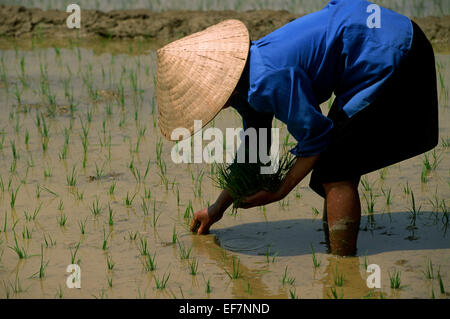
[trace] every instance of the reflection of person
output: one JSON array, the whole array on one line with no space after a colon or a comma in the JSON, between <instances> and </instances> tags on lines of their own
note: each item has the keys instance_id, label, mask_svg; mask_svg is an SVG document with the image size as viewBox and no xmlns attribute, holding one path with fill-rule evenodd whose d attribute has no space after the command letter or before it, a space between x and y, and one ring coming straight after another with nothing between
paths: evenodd
<instances>
[{"instance_id":1,"label":"reflection of person","mask_svg":"<svg viewBox=\"0 0 450 319\"><path fill-rule=\"evenodd\" d=\"M366 297L370 296L375 297L379 296L379 291L369 289L366 282L368 274L360 263L359 257L339 258L329 257L326 262L326 266L323 272L324 276L319 279L322 283L322 298L361 298L362 295ZM333 295L332 288L335 290L336 296Z\"/></svg>"},{"instance_id":2,"label":"reflection of person","mask_svg":"<svg viewBox=\"0 0 450 319\"><path fill-rule=\"evenodd\" d=\"M241 207L246 208L268 204L283 198L312 170L310 187L325 199L331 249L333 253L343 255L355 254L361 211L358 190L360 176L430 150L437 144L438 134L436 77L433 51L429 42L418 26L406 17L381 7L379 13L380 28L369 24L368 2L361 0L334 0L321 10L293 21L257 41L250 42L246 27L238 20L228 20L207 29L171 43L158 51L158 76L157 89L160 130L167 139L174 128L187 126L193 134L193 120L202 120L205 126L222 109L231 105L242 115L244 127L271 127L273 116L286 123L288 130L298 143L291 151L298 158L277 192L261 191L245 199ZM228 192L223 190L214 204L195 213L192 227L199 226L197 234L205 234L233 202ZM333 92L336 96L328 115L322 115L319 105L329 99Z\"/></svg>"}]
</instances>

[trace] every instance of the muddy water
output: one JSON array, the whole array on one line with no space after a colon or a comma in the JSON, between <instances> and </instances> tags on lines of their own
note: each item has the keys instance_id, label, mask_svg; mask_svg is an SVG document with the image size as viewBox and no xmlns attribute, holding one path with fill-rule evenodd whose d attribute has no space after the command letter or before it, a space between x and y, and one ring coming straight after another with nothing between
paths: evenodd
<instances>
[{"instance_id":1,"label":"muddy water","mask_svg":"<svg viewBox=\"0 0 450 319\"><path fill-rule=\"evenodd\" d=\"M188 232L185 211L191 204L195 211L214 201L219 191L210 179L211 167L205 164L174 164L169 157L173 144L162 141L161 161L166 164L165 183L158 166L158 146L161 140L157 125L154 95L155 52L135 42L115 44L105 48L100 42L84 49L68 42L58 50L29 42L13 44L2 43L1 68L0 96L2 111L0 118L0 231L0 298L266 298L333 298L333 289L340 298L432 298L448 298L450 290L450 242L447 228L450 187L450 169L449 150L450 120L448 96L450 69L448 54L436 56L444 85L440 92L440 135L446 142L437 146L438 166L421 179L423 155L366 176L360 192L363 211L357 258L340 258L327 254L321 219L321 199L307 188L308 180L303 181L283 202L231 214L231 209L207 236L195 236ZM81 267L81 289L73 289L66 287L66 267L75 261ZM229 109L219 114L213 124L220 128L241 126L237 112ZM381 269L381 289L369 289L366 284L367 264L378 264ZM141 249L146 240L150 256L155 257L156 269L148 272ZM391 289L389 275L400 271L401 289ZM424 274L428 260L432 261L434 279L427 279ZM369 212L366 199L371 192L374 199L374 212ZM12 247L16 246L20 247L29 257L20 259ZM83 127L87 134L87 150L85 160L82 141ZM165 289L157 289L155 284L169 275ZM203 173L201 194L193 181ZM198 263L197 274L191 275L190 265ZM48 140L42 137L44 122L48 129ZM440 293L438 270L446 293ZM40 264L46 265L43 278L39 278ZM63 153L66 134L69 139L65 159ZM314 267L311 246L320 265ZM334 281L339 275L344 279L341 287ZM182 259L183 248L191 253L187 259ZM286 135L286 127L276 122L282 129L281 138ZM17 192L17 198L12 208L11 196ZM67 186L73 171L74 186ZM113 270L108 270L108 259L114 263ZM93 214L97 200L100 213ZM327 113L328 106L326 102L321 108ZM172 240L175 228L177 243ZM43 140L49 142L43 151ZM48 88L44 79L48 73ZM210 292L205 292L209 280ZM386 203L389 190L391 201ZM130 171L130 162L136 170Z\"/></svg>"}]
</instances>

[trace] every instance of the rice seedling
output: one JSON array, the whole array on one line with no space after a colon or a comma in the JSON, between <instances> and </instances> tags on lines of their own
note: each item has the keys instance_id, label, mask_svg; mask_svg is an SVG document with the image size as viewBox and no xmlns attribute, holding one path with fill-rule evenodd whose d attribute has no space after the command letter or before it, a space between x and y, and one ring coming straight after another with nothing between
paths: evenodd
<instances>
[{"instance_id":1,"label":"rice seedling","mask_svg":"<svg viewBox=\"0 0 450 319\"><path fill-rule=\"evenodd\" d=\"M371 186L367 177L368 176L363 176L361 179L361 184L363 187L364 191L369 192L372 190L372 186Z\"/></svg>"},{"instance_id":2,"label":"rice seedling","mask_svg":"<svg viewBox=\"0 0 450 319\"><path fill-rule=\"evenodd\" d=\"M441 137L441 146L444 148L449 148L450 146L450 136L446 136L448 137L443 138L445 137Z\"/></svg>"},{"instance_id":3,"label":"rice seedling","mask_svg":"<svg viewBox=\"0 0 450 319\"><path fill-rule=\"evenodd\" d=\"M313 264L315 269L319 267L320 267L321 263L321 261L319 260L317 260L317 258L315 254L314 248L313 247L311 243L310 245L312 252L312 256Z\"/></svg>"},{"instance_id":4,"label":"rice seedling","mask_svg":"<svg viewBox=\"0 0 450 319\"><path fill-rule=\"evenodd\" d=\"M14 85L15 88L14 93L16 97L17 103L20 107L21 103L22 105L21 100L21 96L22 92L20 92L18 86L16 82Z\"/></svg>"},{"instance_id":5,"label":"rice seedling","mask_svg":"<svg viewBox=\"0 0 450 319\"><path fill-rule=\"evenodd\" d=\"M92 206L90 208L91 212L94 216L98 216L100 214L102 210L102 206L99 205L99 201L97 197L96 200L92 202Z\"/></svg>"},{"instance_id":6,"label":"rice seedling","mask_svg":"<svg viewBox=\"0 0 450 319\"><path fill-rule=\"evenodd\" d=\"M10 168L9 170L11 174L14 174L16 170L17 164L17 162L14 158L13 161L11 163Z\"/></svg>"},{"instance_id":7,"label":"rice seedling","mask_svg":"<svg viewBox=\"0 0 450 319\"><path fill-rule=\"evenodd\" d=\"M387 206L391 206L390 205L392 201L391 194L391 188L387 189L389 190L383 190L385 189L381 188L382 193L385 199L385 203Z\"/></svg>"},{"instance_id":8,"label":"rice seedling","mask_svg":"<svg viewBox=\"0 0 450 319\"><path fill-rule=\"evenodd\" d=\"M41 279L45 277L45 270L47 267L49 262L48 260L45 264L44 262L43 255L43 246L41 243L41 258L39 271L33 274L31 277L35 277L37 274L40 279Z\"/></svg>"},{"instance_id":9,"label":"rice seedling","mask_svg":"<svg viewBox=\"0 0 450 319\"><path fill-rule=\"evenodd\" d=\"M289 291L289 295L291 299L298 299L298 297L296 293L296 289L294 288L295 289L290 289Z\"/></svg>"},{"instance_id":10,"label":"rice seedling","mask_svg":"<svg viewBox=\"0 0 450 319\"><path fill-rule=\"evenodd\" d=\"M25 249L25 247L21 247L18 242L17 239L16 233L14 232L13 231L14 236L15 246L7 246L11 249L16 253L20 260L21 259L25 259L29 257L30 257Z\"/></svg>"},{"instance_id":11,"label":"rice seedling","mask_svg":"<svg viewBox=\"0 0 450 319\"><path fill-rule=\"evenodd\" d=\"M343 299L343 290L341 290L341 294L339 296L335 287L330 287L331 295L329 293L328 296L330 299Z\"/></svg>"},{"instance_id":12,"label":"rice seedling","mask_svg":"<svg viewBox=\"0 0 450 319\"><path fill-rule=\"evenodd\" d=\"M86 118L88 123L91 123L92 121L93 112L92 108L87 107L89 108L87 108Z\"/></svg>"},{"instance_id":13,"label":"rice seedling","mask_svg":"<svg viewBox=\"0 0 450 319\"><path fill-rule=\"evenodd\" d=\"M198 261L195 257L192 259L193 260L188 262L189 266L190 274L194 276L197 274L198 270Z\"/></svg>"},{"instance_id":14,"label":"rice seedling","mask_svg":"<svg viewBox=\"0 0 450 319\"><path fill-rule=\"evenodd\" d=\"M421 172L421 183L427 183L428 179L427 174L428 176L428 169L427 171L424 167Z\"/></svg>"},{"instance_id":15,"label":"rice seedling","mask_svg":"<svg viewBox=\"0 0 450 319\"><path fill-rule=\"evenodd\" d=\"M58 204L57 210L58 209L60 211L62 211L64 207L63 202L61 199Z\"/></svg>"},{"instance_id":16,"label":"rice seedling","mask_svg":"<svg viewBox=\"0 0 450 319\"><path fill-rule=\"evenodd\" d=\"M108 248L108 240L111 234L111 232L107 233L109 234L107 236L106 233L105 229L103 229L103 239L102 250L107 250Z\"/></svg>"},{"instance_id":17,"label":"rice seedling","mask_svg":"<svg viewBox=\"0 0 450 319\"><path fill-rule=\"evenodd\" d=\"M114 269L115 264L112 259L113 258L109 255L107 258L107 269L111 271Z\"/></svg>"},{"instance_id":18,"label":"rice seedling","mask_svg":"<svg viewBox=\"0 0 450 319\"><path fill-rule=\"evenodd\" d=\"M56 217L58 224L62 227L64 227L67 221L67 217L64 213L62 216L58 216Z\"/></svg>"},{"instance_id":19,"label":"rice seedling","mask_svg":"<svg viewBox=\"0 0 450 319\"><path fill-rule=\"evenodd\" d=\"M10 206L12 210L13 209L14 209L17 198L18 192L22 184L19 184L17 188L15 190L11 190Z\"/></svg>"},{"instance_id":20,"label":"rice seedling","mask_svg":"<svg viewBox=\"0 0 450 319\"><path fill-rule=\"evenodd\" d=\"M170 273L169 273L166 278L166 274L164 274L161 280L159 278L156 274L154 278L156 286L156 287L158 290L162 290L165 289L170 276Z\"/></svg>"},{"instance_id":21,"label":"rice seedling","mask_svg":"<svg viewBox=\"0 0 450 319\"><path fill-rule=\"evenodd\" d=\"M111 289L113 285L113 280L112 276L107 276L107 279L108 285Z\"/></svg>"},{"instance_id":22,"label":"rice seedling","mask_svg":"<svg viewBox=\"0 0 450 319\"><path fill-rule=\"evenodd\" d=\"M444 295L445 294L445 290L444 286L440 272L440 268L439 267L437 274L437 278L439 282L440 292L440 293Z\"/></svg>"},{"instance_id":23,"label":"rice seedling","mask_svg":"<svg viewBox=\"0 0 450 319\"><path fill-rule=\"evenodd\" d=\"M55 117L56 113L56 95L53 95L48 92L47 97L47 102L48 100L47 107L47 115L52 118ZM49 90L49 87L48 88Z\"/></svg>"},{"instance_id":24,"label":"rice seedling","mask_svg":"<svg viewBox=\"0 0 450 319\"><path fill-rule=\"evenodd\" d=\"M246 293L249 295L253 294L252 293L252 290L249 282L248 281L246 286L244 286L245 288Z\"/></svg>"},{"instance_id":25,"label":"rice seedling","mask_svg":"<svg viewBox=\"0 0 450 319\"><path fill-rule=\"evenodd\" d=\"M92 296L96 299L108 299L108 295L105 293L105 289L103 288L102 288L99 294L99 296L93 295Z\"/></svg>"},{"instance_id":26,"label":"rice seedling","mask_svg":"<svg viewBox=\"0 0 450 319\"><path fill-rule=\"evenodd\" d=\"M416 206L415 200L414 193L413 191L410 191L411 203L411 208L409 210L414 219L416 218L417 213L419 213L421 209L421 206L417 207Z\"/></svg>"},{"instance_id":27,"label":"rice seedling","mask_svg":"<svg viewBox=\"0 0 450 319\"><path fill-rule=\"evenodd\" d=\"M194 178L193 173L191 173L194 187L194 196L200 198L202 197L202 180L204 175L204 171L202 169L199 174Z\"/></svg>"},{"instance_id":28,"label":"rice seedling","mask_svg":"<svg viewBox=\"0 0 450 319\"><path fill-rule=\"evenodd\" d=\"M113 114L112 105L109 103L105 105L105 113L107 117L111 117Z\"/></svg>"},{"instance_id":29,"label":"rice seedling","mask_svg":"<svg viewBox=\"0 0 450 319\"><path fill-rule=\"evenodd\" d=\"M423 275L424 273L425 278L430 280L434 279L434 273L432 261L429 259L426 260L425 271L422 271Z\"/></svg>"},{"instance_id":30,"label":"rice seedling","mask_svg":"<svg viewBox=\"0 0 450 319\"><path fill-rule=\"evenodd\" d=\"M270 246L268 246L267 249L265 256L266 256L266 262L269 263L270 263L270 260L273 264L275 261L276 257L277 257L279 252L278 251L274 253L271 259L270 258L271 254L270 256Z\"/></svg>"},{"instance_id":31,"label":"rice seedling","mask_svg":"<svg viewBox=\"0 0 450 319\"><path fill-rule=\"evenodd\" d=\"M192 204L192 202L190 199L186 207L184 215L184 219L189 219L193 216L194 212Z\"/></svg>"},{"instance_id":32,"label":"rice seedling","mask_svg":"<svg viewBox=\"0 0 450 319\"><path fill-rule=\"evenodd\" d=\"M233 255L232 262L232 270L231 275L226 269L224 270L226 273L232 280L241 277L241 273L239 268L240 262L239 258L237 257L238 258L234 257ZM236 264L236 260L237 258L237 263Z\"/></svg>"},{"instance_id":33,"label":"rice seedling","mask_svg":"<svg viewBox=\"0 0 450 319\"><path fill-rule=\"evenodd\" d=\"M105 176L104 167L106 163L103 163L101 167L98 166L96 162L95 165L96 171L95 176L97 180L103 178L101 177Z\"/></svg>"},{"instance_id":34,"label":"rice seedling","mask_svg":"<svg viewBox=\"0 0 450 319\"><path fill-rule=\"evenodd\" d=\"M138 233L138 231L137 231L134 233L133 233L129 231L128 230L129 240L132 241L136 240Z\"/></svg>"},{"instance_id":35,"label":"rice seedling","mask_svg":"<svg viewBox=\"0 0 450 319\"><path fill-rule=\"evenodd\" d=\"M131 197L129 196L129 192L127 192L126 199L125 197L124 202L127 207L131 207L132 205L132 203L137 193L136 193Z\"/></svg>"},{"instance_id":36,"label":"rice seedling","mask_svg":"<svg viewBox=\"0 0 450 319\"><path fill-rule=\"evenodd\" d=\"M144 216L148 216L149 210L149 208L146 201L144 197L142 197L142 202L141 207L143 211Z\"/></svg>"},{"instance_id":37,"label":"rice seedling","mask_svg":"<svg viewBox=\"0 0 450 319\"><path fill-rule=\"evenodd\" d=\"M30 154L30 155L27 159L27 167L33 167L35 166L32 154Z\"/></svg>"},{"instance_id":38,"label":"rice seedling","mask_svg":"<svg viewBox=\"0 0 450 319\"><path fill-rule=\"evenodd\" d=\"M387 173L387 169L386 167L384 168L379 170L379 172L380 180L384 181L386 178Z\"/></svg>"},{"instance_id":39,"label":"rice seedling","mask_svg":"<svg viewBox=\"0 0 450 319\"><path fill-rule=\"evenodd\" d=\"M179 189L177 186L176 191L177 206L178 208L180 205L180 196Z\"/></svg>"},{"instance_id":40,"label":"rice seedling","mask_svg":"<svg viewBox=\"0 0 450 319\"><path fill-rule=\"evenodd\" d=\"M364 193L363 195L366 202L367 208L367 212L370 214L374 213L375 200L378 195L374 195L371 189L368 193Z\"/></svg>"},{"instance_id":41,"label":"rice seedling","mask_svg":"<svg viewBox=\"0 0 450 319\"><path fill-rule=\"evenodd\" d=\"M16 119L14 130L16 134L19 134L20 130L20 118L17 114ZM24 113L26 113L27 108L25 105L24 109Z\"/></svg>"},{"instance_id":42,"label":"rice seedling","mask_svg":"<svg viewBox=\"0 0 450 319\"><path fill-rule=\"evenodd\" d=\"M151 163L149 159L147 162L147 163L145 172L143 178L145 180L149 172L150 168L150 163Z\"/></svg>"},{"instance_id":43,"label":"rice seedling","mask_svg":"<svg viewBox=\"0 0 450 319\"><path fill-rule=\"evenodd\" d=\"M61 299L63 298L63 294L61 286L59 286L58 290L57 290L54 298L57 299Z\"/></svg>"},{"instance_id":44,"label":"rice seedling","mask_svg":"<svg viewBox=\"0 0 450 319\"><path fill-rule=\"evenodd\" d=\"M80 139L88 141L87 140L89 133L89 125L84 123L81 117L81 115L79 118L81 127L82 129L82 135L79 136L82 138Z\"/></svg>"},{"instance_id":45,"label":"rice seedling","mask_svg":"<svg viewBox=\"0 0 450 319\"><path fill-rule=\"evenodd\" d=\"M160 137L157 142L156 145L156 161L158 164L161 160L161 156L162 152L163 144L162 138Z\"/></svg>"},{"instance_id":46,"label":"rice seedling","mask_svg":"<svg viewBox=\"0 0 450 319\"><path fill-rule=\"evenodd\" d=\"M206 294L210 294L211 293L211 289L210 280L209 278L205 285L205 292Z\"/></svg>"},{"instance_id":47,"label":"rice seedling","mask_svg":"<svg viewBox=\"0 0 450 319\"><path fill-rule=\"evenodd\" d=\"M390 282L390 287L393 289L400 289L401 287L401 272L399 271L394 270L394 273L392 274L389 272L388 271Z\"/></svg>"},{"instance_id":48,"label":"rice seedling","mask_svg":"<svg viewBox=\"0 0 450 319\"><path fill-rule=\"evenodd\" d=\"M85 233L86 228L86 224L88 217L86 217L84 221L78 221L78 223L80 230L81 234L84 235Z\"/></svg>"},{"instance_id":49,"label":"rice seedling","mask_svg":"<svg viewBox=\"0 0 450 319\"><path fill-rule=\"evenodd\" d=\"M50 234L48 234L48 239L47 237L44 233L44 240L46 247L46 248L50 248L56 246L56 240L53 240Z\"/></svg>"},{"instance_id":50,"label":"rice seedling","mask_svg":"<svg viewBox=\"0 0 450 319\"><path fill-rule=\"evenodd\" d=\"M114 225L114 221L113 220L114 214L112 209L109 203L108 206L108 222L109 226L113 226Z\"/></svg>"},{"instance_id":51,"label":"rice seedling","mask_svg":"<svg viewBox=\"0 0 450 319\"><path fill-rule=\"evenodd\" d=\"M148 189L144 186L144 198L148 200L149 199L151 198L151 191L150 189L146 190Z\"/></svg>"},{"instance_id":52,"label":"rice seedling","mask_svg":"<svg viewBox=\"0 0 450 319\"><path fill-rule=\"evenodd\" d=\"M320 214L319 210L314 207L312 207L313 214L314 216L318 216Z\"/></svg>"},{"instance_id":53,"label":"rice seedling","mask_svg":"<svg viewBox=\"0 0 450 319\"><path fill-rule=\"evenodd\" d=\"M4 62L4 58L2 55L0 63L1 67L1 71L0 76L2 82L3 82L5 89L6 93L10 92L9 91L9 84L7 80L7 70Z\"/></svg>"},{"instance_id":54,"label":"rice seedling","mask_svg":"<svg viewBox=\"0 0 450 319\"><path fill-rule=\"evenodd\" d=\"M51 167L47 165L46 169L45 167L43 171L44 178L47 178L52 176L52 171Z\"/></svg>"},{"instance_id":55,"label":"rice seedling","mask_svg":"<svg viewBox=\"0 0 450 319\"><path fill-rule=\"evenodd\" d=\"M335 286L342 287L345 277L345 275L344 274L340 274L338 271L337 264L336 266L336 270L334 274L333 275L333 279Z\"/></svg>"},{"instance_id":56,"label":"rice seedling","mask_svg":"<svg viewBox=\"0 0 450 319\"><path fill-rule=\"evenodd\" d=\"M5 283L4 281L3 283L5 288L6 294L7 299L9 299L11 294L9 289L11 289L14 294L16 295L20 293L24 292L29 288L25 289L23 288L19 278L17 273L16 276L16 277L13 283L12 283L8 281L9 285L8 287Z\"/></svg>"},{"instance_id":57,"label":"rice seedling","mask_svg":"<svg viewBox=\"0 0 450 319\"><path fill-rule=\"evenodd\" d=\"M178 236L176 231L176 227L175 224L173 228L172 239L172 244L176 244L177 240L178 240Z\"/></svg>"},{"instance_id":58,"label":"rice seedling","mask_svg":"<svg viewBox=\"0 0 450 319\"><path fill-rule=\"evenodd\" d=\"M108 190L109 195L113 195L115 190L116 184L115 180L109 188L109 192Z\"/></svg>"},{"instance_id":59,"label":"rice seedling","mask_svg":"<svg viewBox=\"0 0 450 319\"><path fill-rule=\"evenodd\" d=\"M363 266L366 271L368 267L368 262L367 253L368 251L366 250L364 257L364 259Z\"/></svg>"},{"instance_id":60,"label":"rice seedling","mask_svg":"<svg viewBox=\"0 0 450 319\"><path fill-rule=\"evenodd\" d=\"M72 168L72 170L71 175L67 175L66 177L67 185L72 187L77 185L77 178L75 168L76 168L75 164Z\"/></svg>"},{"instance_id":61,"label":"rice seedling","mask_svg":"<svg viewBox=\"0 0 450 319\"><path fill-rule=\"evenodd\" d=\"M18 158L18 156L16 148L15 142L16 141L12 140L11 139L10 144L13 157L14 160L17 160Z\"/></svg>"},{"instance_id":62,"label":"rice seedling","mask_svg":"<svg viewBox=\"0 0 450 319\"><path fill-rule=\"evenodd\" d=\"M408 181L407 181L405 186L403 186L403 191L405 195L410 195L411 191L411 189L409 185Z\"/></svg>"},{"instance_id":63,"label":"rice seedling","mask_svg":"<svg viewBox=\"0 0 450 319\"><path fill-rule=\"evenodd\" d=\"M151 226L154 228L156 228L157 223L159 218L161 214L162 213L157 214L156 211L156 200L154 200L153 203L153 207L152 222Z\"/></svg>"},{"instance_id":64,"label":"rice seedling","mask_svg":"<svg viewBox=\"0 0 450 319\"><path fill-rule=\"evenodd\" d=\"M278 202L280 207L282 208L280 209L284 209L289 206L289 199L282 199L282 200Z\"/></svg>"},{"instance_id":65,"label":"rice seedling","mask_svg":"<svg viewBox=\"0 0 450 319\"><path fill-rule=\"evenodd\" d=\"M156 261L155 263L156 251L153 255L153 257L149 252L146 256L145 263L144 262L144 267L147 272L151 272L155 270L156 268Z\"/></svg>"},{"instance_id":66,"label":"rice seedling","mask_svg":"<svg viewBox=\"0 0 450 319\"><path fill-rule=\"evenodd\" d=\"M149 254L147 238L143 237L141 237L139 242L138 245L138 249L141 255L143 256L147 256Z\"/></svg>"},{"instance_id":67,"label":"rice seedling","mask_svg":"<svg viewBox=\"0 0 450 319\"><path fill-rule=\"evenodd\" d=\"M180 254L180 258L183 260L189 259L192 248L192 246L188 249L186 249L186 248L182 242L178 241L178 243Z\"/></svg>"},{"instance_id":68,"label":"rice seedling","mask_svg":"<svg viewBox=\"0 0 450 319\"><path fill-rule=\"evenodd\" d=\"M77 200L83 200L84 196L84 192L79 192L79 191L77 188L75 191L75 196Z\"/></svg>"},{"instance_id":69,"label":"rice seedling","mask_svg":"<svg viewBox=\"0 0 450 319\"><path fill-rule=\"evenodd\" d=\"M282 281L283 287L287 282L289 285L293 285L295 281L295 278L293 277L288 277L287 272L288 265L287 267L286 265L284 273L282 277Z\"/></svg>"},{"instance_id":70,"label":"rice seedling","mask_svg":"<svg viewBox=\"0 0 450 319\"><path fill-rule=\"evenodd\" d=\"M5 215L3 228L3 232L6 233L7 225L7 212L5 212Z\"/></svg>"},{"instance_id":71,"label":"rice seedling","mask_svg":"<svg viewBox=\"0 0 450 319\"><path fill-rule=\"evenodd\" d=\"M261 190L272 192L278 190L282 180L294 163L296 159L289 152L281 158L278 169L274 174L260 174L261 164L259 163L235 163L231 165L222 164L218 164L216 168L217 175L213 179L215 183L219 188L227 190L233 199L233 210L235 213L244 198L253 194Z\"/></svg>"},{"instance_id":72,"label":"rice seedling","mask_svg":"<svg viewBox=\"0 0 450 319\"><path fill-rule=\"evenodd\" d=\"M24 226L24 228L22 232L22 238L25 239L32 239L33 228L31 231L30 231L27 226Z\"/></svg>"}]
</instances>

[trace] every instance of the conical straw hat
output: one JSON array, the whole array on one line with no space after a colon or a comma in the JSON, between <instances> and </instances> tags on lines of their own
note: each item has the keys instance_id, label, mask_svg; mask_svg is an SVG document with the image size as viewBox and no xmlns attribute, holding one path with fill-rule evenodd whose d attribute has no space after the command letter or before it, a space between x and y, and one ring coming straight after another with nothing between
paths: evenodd
<instances>
[{"instance_id":1,"label":"conical straw hat","mask_svg":"<svg viewBox=\"0 0 450 319\"><path fill-rule=\"evenodd\" d=\"M190 35L170 43L157 51L158 57L157 84L158 122L162 135L167 139L171 139L171 134L174 129L179 127L186 128L194 135L194 120L202 120L203 127L213 119L225 104L234 90L241 76L247 60L250 42L249 33L246 27L241 21L232 19L223 21L204 30Z\"/></svg>"}]
</instances>

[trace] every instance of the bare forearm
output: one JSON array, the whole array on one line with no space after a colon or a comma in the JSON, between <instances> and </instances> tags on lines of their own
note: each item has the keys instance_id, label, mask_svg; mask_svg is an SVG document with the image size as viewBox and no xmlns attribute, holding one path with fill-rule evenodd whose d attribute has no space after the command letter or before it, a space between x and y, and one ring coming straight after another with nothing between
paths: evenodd
<instances>
[{"instance_id":1,"label":"bare forearm","mask_svg":"<svg viewBox=\"0 0 450 319\"><path fill-rule=\"evenodd\" d=\"M218 197L216 201L211 207L214 214L218 214L223 215L223 214L228 207L233 203L233 200L230 194L225 190L223 190Z\"/></svg>"},{"instance_id":2,"label":"bare forearm","mask_svg":"<svg viewBox=\"0 0 450 319\"><path fill-rule=\"evenodd\" d=\"M311 157L298 157L292 168L290 169L282 183L278 192L280 199L284 198L304 177L308 175L308 174L313 168L319 157L319 154Z\"/></svg>"}]
</instances>

